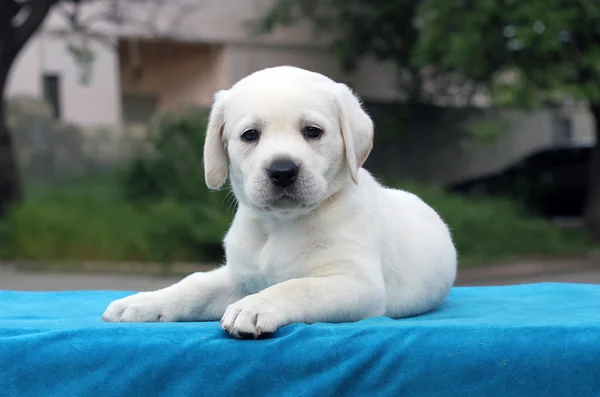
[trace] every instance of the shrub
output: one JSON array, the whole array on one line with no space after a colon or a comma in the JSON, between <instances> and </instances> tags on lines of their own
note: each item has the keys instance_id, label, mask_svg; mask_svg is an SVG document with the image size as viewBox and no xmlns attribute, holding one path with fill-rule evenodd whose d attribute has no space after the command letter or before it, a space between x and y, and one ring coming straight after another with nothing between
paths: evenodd
<instances>
[{"instance_id":1,"label":"shrub","mask_svg":"<svg viewBox=\"0 0 600 397\"><path fill-rule=\"evenodd\" d=\"M440 213L445 222L449 225L463 265L492 261L532 256L546 257L575 255L588 252L596 247L589 236L584 230L565 229L558 227L543 219L530 214L518 203L507 198L478 195L459 195L445 193L441 188L426 186L416 183L401 184L401 187L418 195Z\"/></svg>"},{"instance_id":2,"label":"shrub","mask_svg":"<svg viewBox=\"0 0 600 397\"><path fill-rule=\"evenodd\" d=\"M209 200L215 200L218 195L210 194L204 183L203 158L204 135L207 127L207 111L203 109L186 108L177 112L163 114L157 117L150 126L147 145L142 148L122 173L121 183L126 199L135 202L155 201L169 197L185 203Z\"/></svg>"},{"instance_id":3,"label":"shrub","mask_svg":"<svg viewBox=\"0 0 600 397\"><path fill-rule=\"evenodd\" d=\"M228 198L225 191L211 192L204 183L203 152L204 138L207 125L208 111L201 109L187 108L180 111L161 115L155 121L151 127L147 145L131 162L125 169L120 178L122 190L126 201L147 212L153 226L150 235L153 245L155 257L168 262L183 255L189 260L197 260L207 257L211 259L222 254L221 240L231 220L231 212L223 210Z\"/></svg>"},{"instance_id":4,"label":"shrub","mask_svg":"<svg viewBox=\"0 0 600 397\"><path fill-rule=\"evenodd\" d=\"M73 187L34 189L28 192L26 200L12 211L3 223L6 236L3 255L23 259L41 260L64 259L80 259L125 260L139 257L147 259L148 244L145 237L148 226L148 221L144 214L123 202L117 202L114 189L103 183L89 184Z\"/></svg>"},{"instance_id":5,"label":"shrub","mask_svg":"<svg viewBox=\"0 0 600 397\"><path fill-rule=\"evenodd\" d=\"M24 203L12 211L7 219L0 224L0 253L5 257L40 260L157 261L168 263L172 261L219 261L222 257L221 242L232 215L225 205L187 205L170 197L141 204L126 201L116 183L94 182L75 186L31 191ZM518 205L508 200L490 197L450 195L437 188L426 187L418 184L402 184L402 187L419 195L439 212L450 227L458 249L462 266L515 258L536 256L547 257L585 253L595 247L584 231L560 229L541 219L527 215Z\"/></svg>"},{"instance_id":6,"label":"shrub","mask_svg":"<svg viewBox=\"0 0 600 397\"><path fill-rule=\"evenodd\" d=\"M174 261L219 261L223 255L221 242L228 224L222 222L227 216L224 208L206 208L200 205L196 206L185 205L170 198L145 203L141 205L125 201L117 183L107 183L103 181L83 183L68 187L36 189L29 192L25 201L10 212L8 217L0 223L0 257L33 260L125 261L156 261L166 263Z\"/></svg>"},{"instance_id":7,"label":"shrub","mask_svg":"<svg viewBox=\"0 0 600 397\"><path fill-rule=\"evenodd\" d=\"M161 116L154 124L146 147L114 178L79 181L70 185L30 189L23 203L11 211L8 217L0 223L0 255L5 257L37 260L158 261L167 264L173 261L219 261L223 255L221 241L232 219L233 196L224 192L209 192L204 183L202 154L207 117L206 111L186 109L180 112ZM459 252L461 265L465 265L528 256L550 256L580 254L595 247L584 231L560 229L545 221L527 214L520 206L506 199L491 197L450 195L440 189L413 183L403 183L398 185L420 196L440 213L451 229Z\"/></svg>"}]
</instances>

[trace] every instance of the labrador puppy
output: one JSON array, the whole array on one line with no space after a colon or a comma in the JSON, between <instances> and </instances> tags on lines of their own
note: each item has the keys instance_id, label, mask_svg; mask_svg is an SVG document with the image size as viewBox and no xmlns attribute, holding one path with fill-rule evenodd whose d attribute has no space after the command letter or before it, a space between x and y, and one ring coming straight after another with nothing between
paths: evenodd
<instances>
[{"instance_id":1,"label":"labrador puppy","mask_svg":"<svg viewBox=\"0 0 600 397\"><path fill-rule=\"evenodd\" d=\"M290 323L351 322L375 316L386 316L396 319L431 311L444 301L456 278L457 255L448 227L434 210L413 194L382 186L362 166L371 151L374 131L372 121L351 89L320 74L289 66L281 66L258 71L244 78L230 88L217 93L209 120L204 150L205 182L212 189L222 188L228 176L239 205L232 224L224 239L227 264L211 272L196 273L169 287L154 292L143 292L111 302L102 319L110 322L207 321L220 320L223 329L236 338L256 338L268 335Z\"/></svg>"}]
</instances>

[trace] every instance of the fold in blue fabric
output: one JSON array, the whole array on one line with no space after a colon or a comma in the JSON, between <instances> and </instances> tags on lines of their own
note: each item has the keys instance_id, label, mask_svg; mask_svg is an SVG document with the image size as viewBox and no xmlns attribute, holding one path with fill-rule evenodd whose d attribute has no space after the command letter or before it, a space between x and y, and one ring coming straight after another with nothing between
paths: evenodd
<instances>
[{"instance_id":1,"label":"fold in blue fabric","mask_svg":"<svg viewBox=\"0 0 600 397\"><path fill-rule=\"evenodd\" d=\"M341 396L600 396L600 285L549 283L498 287L456 287L439 310L421 316L399 320L379 317L353 323L333 324L295 324L282 328L272 338L264 340L234 340L227 336L215 322L195 323L103 323L100 316L111 301L133 293L109 291L39 292L0 291L0 396Z\"/></svg>"}]
</instances>

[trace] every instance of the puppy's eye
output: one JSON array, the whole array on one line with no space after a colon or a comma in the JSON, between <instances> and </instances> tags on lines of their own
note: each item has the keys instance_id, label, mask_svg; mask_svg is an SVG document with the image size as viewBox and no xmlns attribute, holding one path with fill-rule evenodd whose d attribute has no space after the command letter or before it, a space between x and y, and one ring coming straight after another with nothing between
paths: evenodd
<instances>
[{"instance_id":1,"label":"puppy's eye","mask_svg":"<svg viewBox=\"0 0 600 397\"><path fill-rule=\"evenodd\" d=\"M257 130L253 129L251 129L244 131L244 132L241 136L242 140L247 141L245 142L250 142L258 140L259 136L259 132Z\"/></svg>"},{"instance_id":2,"label":"puppy's eye","mask_svg":"<svg viewBox=\"0 0 600 397\"><path fill-rule=\"evenodd\" d=\"M317 127L313 126L309 126L304 128L304 135L308 138L309 138L313 139L318 138L322 135L323 131L323 130Z\"/></svg>"}]
</instances>

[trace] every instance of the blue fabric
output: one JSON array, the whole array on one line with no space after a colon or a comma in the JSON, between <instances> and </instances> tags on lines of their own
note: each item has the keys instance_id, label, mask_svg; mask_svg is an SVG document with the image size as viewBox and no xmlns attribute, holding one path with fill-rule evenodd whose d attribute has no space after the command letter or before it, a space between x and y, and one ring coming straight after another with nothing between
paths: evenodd
<instances>
[{"instance_id":1,"label":"blue fabric","mask_svg":"<svg viewBox=\"0 0 600 397\"><path fill-rule=\"evenodd\" d=\"M534 284L508 287L455 287L448 300L439 310L423 316L401 320L374 318L351 324L296 324L281 329L272 339L256 341L232 340L220 330L218 323L104 323L99 319L108 303L131 293L99 291L71 292L22 292L0 291L0 396L7 396L262 396L593 396L600 397L600 285L554 284Z\"/></svg>"}]
</instances>

